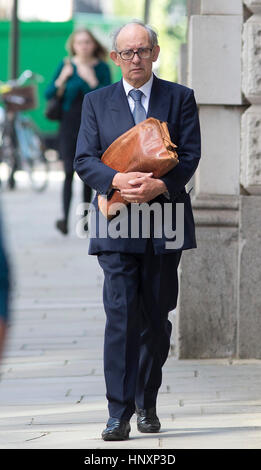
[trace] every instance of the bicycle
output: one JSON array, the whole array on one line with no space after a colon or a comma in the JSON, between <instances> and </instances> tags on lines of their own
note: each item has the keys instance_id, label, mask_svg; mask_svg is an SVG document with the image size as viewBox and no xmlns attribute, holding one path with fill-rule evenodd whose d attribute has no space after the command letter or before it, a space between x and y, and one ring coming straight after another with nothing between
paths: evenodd
<instances>
[{"instance_id":1,"label":"bicycle","mask_svg":"<svg viewBox=\"0 0 261 470\"><path fill-rule=\"evenodd\" d=\"M5 185L11 189L15 188L15 173L20 170L27 172L32 189L36 191L41 191L45 189L48 183L48 161L45 156L45 146L42 138L37 128L31 119L22 113L22 111L36 108L35 89L33 84L25 85L28 80L39 81L43 78L29 70L25 70L18 79L0 82L0 98L3 104L0 115L0 147L1 187Z\"/></svg>"}]
</instances>

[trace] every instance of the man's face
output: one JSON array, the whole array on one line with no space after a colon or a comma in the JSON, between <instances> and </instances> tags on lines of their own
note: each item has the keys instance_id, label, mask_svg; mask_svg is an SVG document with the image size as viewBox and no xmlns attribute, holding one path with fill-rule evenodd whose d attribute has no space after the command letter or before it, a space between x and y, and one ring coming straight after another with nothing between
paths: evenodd
<instances>
[{"instance_id":1,"label":"man's face","mask_svg":"<svg viewBox=\"0 0 261 470\"><path fill-rule=\"evenodd\" d=\"M115 50L111 52L110 56L117 66L120 66L122 73L124 79L134 87L138 88L148 81L152 72L152 63L156 61L158 57L160 48L158 46L154 46L149 58L141 59L136 53L131 60L123 60ZM151 48L151 44L149 35L146 29L140 25L135 25L131 24L124 27L120 32L117 38L117 51L121 52L132 49L132 50L136 51L140 48Z\"/></svg>"}]
</instances>

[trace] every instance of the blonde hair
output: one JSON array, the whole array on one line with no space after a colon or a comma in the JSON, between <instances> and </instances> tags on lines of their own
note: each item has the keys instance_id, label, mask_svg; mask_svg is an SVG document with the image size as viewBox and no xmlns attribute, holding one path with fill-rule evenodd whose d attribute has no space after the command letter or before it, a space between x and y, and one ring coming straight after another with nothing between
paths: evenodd
<instances>
[{"instance_id":1,"label":"blonde hair","mask_svg":"<svg viewBox=\"0 0 261 470\"><path fill-rule=\"evenodd\" d=\"M107 56L108 52L106 48L97 40L91 31L86 28L82 27L77 29L72 32L67 40L66 44L66 48L68 52L71 57L75 55L75 51L73 46L75 37L78 33L82 33L83 32L89 35L93 41L95 45L95 48L93 54L94 57L100 60L105 60Z\"/></svg>"}]
</instances>

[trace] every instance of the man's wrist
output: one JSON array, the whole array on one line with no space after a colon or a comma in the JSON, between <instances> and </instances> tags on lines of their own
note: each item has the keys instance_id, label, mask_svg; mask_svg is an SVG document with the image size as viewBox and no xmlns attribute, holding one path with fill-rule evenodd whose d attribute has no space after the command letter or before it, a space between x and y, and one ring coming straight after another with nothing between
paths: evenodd
<instances>
[{"instance_id":1,"label":"man's wrist","mask_svg":"<svg viewBox=\"0 0 261 470\"><path fill-rule=\"evenodd\" d=\"M159 194L161 194L166 197L166 198L170 200L170 195L166 185L164 181L160 179L157 180L160 182L161 193Z\"/></svg>"},{"instance_id":2,"label":"man's wrist","mask_svg":"<svg viewBox=\"0 0 261 470\"><path fill-rule=\"evenodd\" d=\"M159 188L161 189L161 193L169 192L168 191L167 187L165 183L165 182L160 179L158 179Z\"/></svg>"},{"instance_id":3,"label":"man's wrist","mask_svg":"<svg viewBox=\"0 0 261 470\"><path fill-rule=\"evenodd\" d=\"M120 174L119 172L115 174L112 181L111 185L111 189L116 189L118 187L117 183L118 175Z\"/></svg>"}]
</instances>

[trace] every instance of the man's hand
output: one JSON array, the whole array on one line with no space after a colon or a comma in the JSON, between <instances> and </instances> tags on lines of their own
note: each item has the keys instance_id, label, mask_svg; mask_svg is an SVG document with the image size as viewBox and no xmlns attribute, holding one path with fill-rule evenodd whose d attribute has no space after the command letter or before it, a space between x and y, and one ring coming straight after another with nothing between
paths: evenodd
<instances>
[{"instance_id":1,"label":"man's hand","mask_svg":"<svg viewBox=\"0 0 261 470\"><path fill-rule=\"evenodd\" d=\"M112 188L116 189L121 190L129 188L133 188L133 182L131 185L128 181L133 180L140 181L138 180L142 177L147 176L152 176L153 174L154 173L135 172L121 173L119 172L115 174L115 175L112 182ZM139 182L135 186L139 187L141 183Z\"/></svg>"},{"instance_id":2,"label":"man's hand","mask_svg":"<svg viewBox=\"0 0 261 470\"><path fill-rule=\"evenodd\" d=\"M153 199L159 195L167 191L167 187L163 181L159 179L153 178L153 173L143 173L143 176L134 177L128 178L128 187L122 188L120 192L122 197L129 202L136 202L140 203L147 202ZM127 173L126 175L131 175L131 173Z\"/></svg>"}]
</instances>

